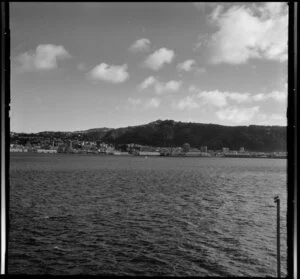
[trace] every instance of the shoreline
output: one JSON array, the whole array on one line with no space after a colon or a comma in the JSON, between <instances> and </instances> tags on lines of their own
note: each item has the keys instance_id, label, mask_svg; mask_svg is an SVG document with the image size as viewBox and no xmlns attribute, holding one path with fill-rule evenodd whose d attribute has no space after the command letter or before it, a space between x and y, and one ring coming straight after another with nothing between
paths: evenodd
<instances>
[{"instance_id":1,"label":"shoreline","mask_svg":"<svg viewBox=\"0 0 300 279\"><path fill-rule=\"evenodd\" d=\"M63 155L84 156L92 156L119 157L137 157L143 158L141 157L148 158L200 158L237 158L256 159L287 159L287 156L266 156L244 155L234 155L212 156L191 156L181 155L177 156L153 155L144 155L122 154L107 154L79 153L48 153L26 152L15 152L11 151L10 154L14 154L15 155L19 154L49 156L49 155L54 156Z\"/></svg>"}]
</instances>

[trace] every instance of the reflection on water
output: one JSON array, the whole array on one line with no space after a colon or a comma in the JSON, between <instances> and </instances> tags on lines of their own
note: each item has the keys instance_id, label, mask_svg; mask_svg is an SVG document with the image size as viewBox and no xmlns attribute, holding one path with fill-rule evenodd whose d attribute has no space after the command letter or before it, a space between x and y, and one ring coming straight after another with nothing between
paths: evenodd
<instances>
[{"instance_id":1,"label":"reflection on water","mask_svg":"<svg viewBox=\"0 0 300 279\"><path fill-rule=\"evenodd\" d=\"M276 276L276 209L272 198L279 193L281 199L282 265L282 276L286 275L286 160L278 159L206 158L156 158L97 156L12 154L10 174L10 224L8 264L8 273L47 274L104 274L127 275L226 276Z\"/></svg>"}]
</instances>

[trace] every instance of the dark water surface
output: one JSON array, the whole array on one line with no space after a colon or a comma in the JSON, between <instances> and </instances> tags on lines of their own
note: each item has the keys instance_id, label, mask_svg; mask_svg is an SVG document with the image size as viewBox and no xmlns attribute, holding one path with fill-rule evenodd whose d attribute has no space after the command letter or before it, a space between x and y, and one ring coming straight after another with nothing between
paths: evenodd
<instances>
[{"instance_id":1,"label":"dark water surface","mask_svg":"<svg viewBox=\"0 0 300 279\"><path fill-rule=\"evenodd\" d=\"M11 154L10 175L10 222L8 256L8 273L13 274L103 274L127 275L224 276L276 276L276 208L272 197L278 194L281 199L281 248L282 276L286 275L286 186L287 176L285 159L202 158L154 158L134 157L67 155Z\"/></svg>"}]
</instances>

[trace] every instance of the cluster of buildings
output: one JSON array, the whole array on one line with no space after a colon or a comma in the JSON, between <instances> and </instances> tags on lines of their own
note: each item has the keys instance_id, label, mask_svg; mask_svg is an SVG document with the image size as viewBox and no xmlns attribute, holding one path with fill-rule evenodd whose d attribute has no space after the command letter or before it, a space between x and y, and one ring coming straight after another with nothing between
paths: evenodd
<instances>
[{"instance_id":1,"label":"cluster of buildings","mask_svg":"<svg viewBox=\"0 0 300 279\"><path fill-rule=\"evenodd\" d=\"M25 145L15 144L10 144L10 152L29 152L53 154L59 153L78 154L87 154L110 155L121 155L150 156L188 157L225 157L264 158L287 158L287 152L276 152L270 153L245 151L245 147L242 147L238 150L230 150L227 146L219 150L209 150L207 146L201 146L199 149L183 145L183 147L157 147L134 144L124 144L120 146L116 146L98 141L76 141L69 140L58 144L54 142L47 144L32 144L28 141Z\"/></svg>"},{"instance_id":2,"label":"cluster of buildings","mask_svg":"<svg viewBox=\"0 0 300 279\"><path fill-rule=\"evenodd\" d=\"M81 141L83 142L69 140L66 142L60 141L58 142L54 141L45 143L44 142L37 144L32 144L28 141L25 145L19 144L10 144L10 152L23 152L46 153L100 153L104 153L109 154L115 149L111 146L106 144L97 145L97 142Z\"/></svg>"},{"instance_id":3,"label":"cluster of buildings","mask_svg":"<svg viewBox=\"0 0 300 279\"><path fill-rule=\"evenodd\" d=\"M57 153L57 149L56 148L52 148L46 149L40 147L42 146L29 147L18 144L10 144L10 152L27 152L44 153Z\"/></svg>"}]
</instances>

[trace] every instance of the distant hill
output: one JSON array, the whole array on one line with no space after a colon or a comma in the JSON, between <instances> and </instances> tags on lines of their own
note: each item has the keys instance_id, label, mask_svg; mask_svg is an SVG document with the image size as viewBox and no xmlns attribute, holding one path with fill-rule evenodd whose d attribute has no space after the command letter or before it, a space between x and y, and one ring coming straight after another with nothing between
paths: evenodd
<instances>
[{"instance_id":1,"label":"distant hill","mask_svg":"<svg viewBox=\"0 0 300 279\"><path fill-rule=\"evenodd\" d=\"M241 146L250 151L260 151L265 152L286 151L286 127L280 126L259 126L255 125L245 126L224 126L215 124L211 124L176 122L172 120L158 120L147 124L114 129L110 128L95 128L82 131L68 132L42 132L35 134L25 134L11 133L11 139L22 136L31 137L40 137L51 138L56 137L65 139L100 140L107 143L118 144L125 144L134 143L144 145L164 147L171 146L181 146L185 143L189 143L193 147L199 148L206 145L209 149L216 150L226 146L232 150L238 150Z\"/></svg>"},{"instance_id":2,"label":"distant hill","mask_svg":"<svg viewBox=\"0 0 300 279\"><path fill-rule=\"evenodd\" d=\"M108 131L102 139L104 142L119 144L132 143L155 146L182 146L185 142L194 147L208 146L208 149L220 149L223 147L227 147L233 150L237 150L243 146L246 150L271 152L274 151L286 151L286 127L278 126L259 126L255 125L245 126L225 126L213 124L190 123L178 122L171 120L158 120L148 124L124 128L114 129Z\"/></svg>"},{"instance_id":3,"label":"distant hill","mask_svg":"<svg viewBox=\"0 0 300 279\"><path fill-rule=\"evenodd\" d=\"M76 131L72 132L75 133L105 133L113 129L109 128L103 127L105 128L94 128L86 130Z\"/></svg>"},{"instance_id":4,"label":"distant hill","mask_svg":"<svg viewBox=\"0 0 300 279\"><path fill-rule=\"evenodd\" d=\"M92 140L101 140L105 135L105 134L111 130L113 129L109 128L106 128L106 127L104 128L96 128L80 131L76 131L72 133L75 134L83 134L88 135L89 139Z\"/></svg>"},{"instance_id":5,"label":"distant hill","mask_svg":"<svg viewBox=\"0 0 300 279\"><path fill-rule=\"evenodd\" d=\"M91 129L79 131L70 132L72 131L65 132L67 131L45 131L37 133L21 133L11 132L10 135L10 139L12 142L16 142L16 141L22 144L22 143L27 142L27 140L35 142L39 139L62 139L63 141L68 140L73 140L94 141L101 140L107 132L111 130L110 128L93 128L95 129Z\"/></svg>"}]
</instances>

